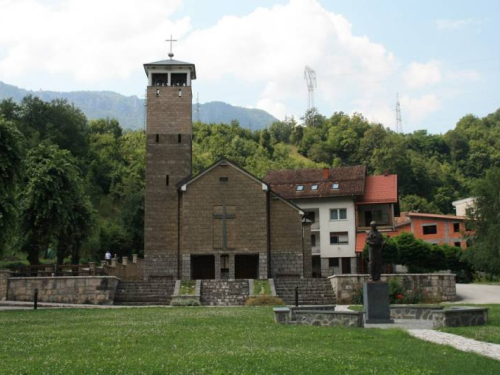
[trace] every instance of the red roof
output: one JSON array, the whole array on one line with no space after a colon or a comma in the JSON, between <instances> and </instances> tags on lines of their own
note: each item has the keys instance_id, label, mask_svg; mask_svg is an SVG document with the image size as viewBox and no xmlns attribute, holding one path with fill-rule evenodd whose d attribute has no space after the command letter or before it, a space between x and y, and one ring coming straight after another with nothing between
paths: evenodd
<instances>
[{"instance_id":1,"label":"red roof","mask_svg":"<svg viewBox=\"0 0 500 375\"><path fill-rule=\"evenodd\" d=\"M411 218L412 217L417 217L434 218L439 219L458 220L467 220L467 217L463 216L448 215L436 214L419 213L415 212L408 212L410 213L406 213L406 216ZM400 215L403 216L403 215L404 214Z\"/></svg>"},{"instance_id":2,"label":"red roof","mask_svg":"<svg viewBox=\"0 0 500 375\"><path fill-rule=\"evenodd\" d=\"M366 178L365 192L361 200L358 204L381 203L397 203L398 199L397 190L397 175L393 174L388 175L368 176Z\"/></svg>"},{"instance_id":3,"label":"red roof","mask_svg":"<svg viewBox=\"0 0 500 375\"><path fill-rule=\"evenodd\" d=\"M347 167L317 169L308 169L286 170L270 171L262 180L271 186L272 190L287 199L317 198L343 196L360 196L364 194L366 166L353 166ZM302 186L301 190L297 190L297 186ZM315 190L311 189L315 185Z\"/></svg>"},{"instance_id":4,"label":"red roof","mask_svg":"<svg viewBox=\"0 0 500 375\"><path fill-rule=\"evenodd\" d=\"M366 242L366 237L368 233L369 232L358 232L357 234L356 232L356 237L355 252L360 253L362 253ZM390 237L397 236L399 232L395 231L391 231L387 232L385 231L381 231L381 233Z\"/></svg>"}]
</instances>

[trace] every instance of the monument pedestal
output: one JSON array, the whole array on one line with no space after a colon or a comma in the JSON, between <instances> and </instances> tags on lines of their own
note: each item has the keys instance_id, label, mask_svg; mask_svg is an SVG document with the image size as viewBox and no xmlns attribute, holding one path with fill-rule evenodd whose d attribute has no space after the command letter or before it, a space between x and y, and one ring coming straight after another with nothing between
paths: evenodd
<instances>
[{"instance_id":1,"label":"monument pedestal","mask_svg":"<svg viewBox=\"0 0 500 375\"><path fill-rule=\"evenodd\" d=\"M365 323L370 324L380 324L395 323L390 317L389 296L389 291L388 284L385 282L376 281L378 282L368 282L363 284L363 297L365 317Z\"/></svg>"}]
</instances>

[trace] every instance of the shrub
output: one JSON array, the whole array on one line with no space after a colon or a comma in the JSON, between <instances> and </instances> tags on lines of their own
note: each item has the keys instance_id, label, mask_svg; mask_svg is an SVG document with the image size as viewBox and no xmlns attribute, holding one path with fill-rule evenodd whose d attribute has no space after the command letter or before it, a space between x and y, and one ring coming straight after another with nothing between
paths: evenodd
<instances>
[{"instance_id":1,"label":"shrub","mask_svg":"<svg viewBox=\"0 0 500 375\"><path fill-rule=\"evenodd\" d=\"M395 279L390 279L388 283L389 291L389 303L392 304L404 303L403 302L405 296L406 290L399 280Z\"/></svg>"},{"instance_id":2,"label":"shrub","mask_svg":"<svg viewBox=\"0 0 500 375\"><path fill-rule=\"evenodd\" d=\"M252 297L248 298L245 303L246 306L284 306L285 304L279 297L266 295L258 295L260 296Z\"/></svg>"},{"instance_id":3,"label":"shrub","mask_svg":"<svg viewBox=\"0 0 500 375\"><path fill-rule=\"evenodd\" d=\"M198 300L194 299L187 299L179 298L177 299L173 299L171 303L172 306L201 306L201 304Z\"/></svg>"},{"instance_id":4,"label":"shrub","mask_svg":"<svg viewBox=\"0 0 500 375\"><path fill-rule=\"evenodd\" d=\"M352 303L358 305L363 305L364 301L363 300L363 287L361 286L362 287L355 288L352 295Z\"/></svg>"}]
</instances>

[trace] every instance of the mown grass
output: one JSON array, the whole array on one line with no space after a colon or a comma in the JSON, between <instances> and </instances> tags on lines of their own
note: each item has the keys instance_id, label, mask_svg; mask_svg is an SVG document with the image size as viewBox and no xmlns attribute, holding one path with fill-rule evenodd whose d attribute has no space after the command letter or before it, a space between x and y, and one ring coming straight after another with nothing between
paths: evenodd
<instances>
[{"instance_id":1,"label":"mown grass","mask_svg":"<svg viewBox=\"0 0 500 375\"><path fill-rule=\"evenodd\" d=\"M253 283L253 294L256 295L271 295L271 291L269 281L267 280L254 280Z\"/></svg>"},{"instance_id":2,"label":"mown grass","mask_svg":"<svg viewBox=\"0 0 500 375\"><path fill-rule=\"evenodd\" d=\"M272 308L161 308L135 309L6 311L0 312L0 374L36 374L40 373L61 374L173 373L244 374L300 373L305 374L359 373L374 374L500 374L500 362L473 354L460 352L449 347L436 345L413 338L403 331L335 327L289 326L274 324Z\"/></svg>"},{"instance_id":3,"label":"mown grass","mask_svg":"<svg viewBox=\"0 0 500 375\"><path fill-rule=\"evenodd\" d=\"M500 344L500 305L496 304L497 305L473 305L479 307L489 307L488 316L488 323L484 326L462 327L449 327L441 328L440 331L447 332L459 335L481 341ZM469 304L465 306L473 306Z\"/></svg>"},{"instance_id":4,"label":"mown grass","mask_svg":"<svg viewBox=\"0 0 500 375\"><path fill-rule=\"evenodd\" d=\"M196 281L192 280L186 280L181 282L179 294L182 295L195 295Z\"/></svg>"}]
</instances>

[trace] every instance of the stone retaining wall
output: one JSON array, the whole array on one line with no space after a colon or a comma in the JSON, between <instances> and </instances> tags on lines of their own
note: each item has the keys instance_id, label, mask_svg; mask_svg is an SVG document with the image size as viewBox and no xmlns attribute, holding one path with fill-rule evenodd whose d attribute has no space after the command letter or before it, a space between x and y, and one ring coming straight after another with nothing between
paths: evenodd
<instances>
[{"instance_id":1,"label":"stone retaining wall","mask_svg":"<svg viewBox=\"0 0 500 375\"><path fill-rule=\"evenodd\" d=\"M64 303L79 304L113 305L115 294L119 280L115 277L90 276L86 277L34 277L8 278L8 286L7 299L13 301L33 301L34 294L34 290L38 288L38 302Z\"/></svg>"},{"instance_id":2,"label":"stone retaining wall","mask_svg":"<svg viewBox=\"0 0 500 375\"><path fill-rule=\"evenodd\" d=\"M455 274L432 273L434 274L382 274L381 281L387 281L391 279L397 279L406 288L407 292L412 292L422 290L425 296L427 301L439 302L446 301L453 301L456 297L456 289ZM348 275L334 275L329 278L336 297L336 304L349 304L353 303L352 298L355 291L362 288L363 284L369 280L369 275L365 274L352 274Z\"/></svg>"},{"instance_id":3,"label":"stone retaining wall","mask_svg":"<svg viewBox=\"0 0 500 375\"><path fill-rule=\"evenodd\" d=\"M8 284L8 279L12 276L12 272L8 270L0 270L0 301L6 300L7 298Z\"/></svg>"},{"instance_id":4,"label":"stone retaining wall","mask_svg":"<svg viewBox=\"0 0 500 375\"><path fill-rule=\"evenodd\" d=\"M310 310L296 309L292 313L291 308L274 308L275 322L283 324L310 325L311 326L335 326L358 327L364 327L363 312L349 311L334 311L332 306L322 306L318 308L310 307ZM322 310L327 308L330 310Z\"/></svg>"},{"instance_id":5,"label":"stone retaining wall","mask_svg":"<svg viewBox=\"0 0 500 375\"><path fill-rule=\"evenodd\" d=\"M429 320L433 320L433 313L437 311L443 310L444 306L421 306L403 305L397 306L390 306L390 315L391 319L406 319Z\"/></svg>"},{"instance_id":6,"label":"stone retaining wall","mask_svg":"<svg viewBox=\"0 0 500 375\"><path fill-rule=\"evenodd\" d=\"M488 308L460 307L454 307L447 309L435 311L432 313L433 319L433 328L448 327L469 326L486 325L488 318Z\"/></svg>"}]
</instances>

